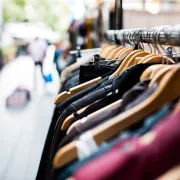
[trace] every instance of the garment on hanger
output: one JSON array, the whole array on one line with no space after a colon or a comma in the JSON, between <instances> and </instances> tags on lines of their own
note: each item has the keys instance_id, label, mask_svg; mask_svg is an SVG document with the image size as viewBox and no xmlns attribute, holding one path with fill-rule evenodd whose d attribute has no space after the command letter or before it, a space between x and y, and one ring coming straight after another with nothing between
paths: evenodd
<instances>
[{"instance_id":1,"label":"garment on hanger","mask_svg":"<svg viewBox=\"0 0 180 180\"><path fill-rule=\"evenodd\" d=\"M172 167L180 162L179 150L180 144L179 137L180 139L180 130L178 125L180 118L180 111L176 115L172 116L168 116L164 121L159 123L152 131L148 133L143 136L128 140L124 143L120 142L118 143L112 148L110 150L99 157L89 162L78 170L74 175L76 180L85 179L97 180L114 179L154 179L158 177ZM104 167L103 171L98 171L99 167ZM108 167L106 165L108 161Z\"/></svg>"},{"instance_id":2,"label":"garment on hanger","mask_svg":"<svg viewBox=\"0 0 180 180\"><path fill-rule=\"evenodd\" d=\"M91 118L84 122L84 121L77 126L75 126L69 134L64 137L64 139L60 142L59 147L60 147L68 143L82 133L92 128L106 120L107 120L112 117L123 111L127 105L133 101L137 97L145 91L148 87L147 85L149 84L150 80L148 79L146 80L144 80L144 81L137 84L131 89L126 93L124 95L122 98L122 101L119 105L109 108L108 111L101 113L97 114L95 117L91 117ZM112 96L111 94L110 98Z\"/></svg>"},{"instance_id":3,"label":"garment on hanger","mask_svg":"<svg viewBox=\"0 0 180 180\"><path fill-rule=\"evenodd\" d=\"M176 64L172 61L173 57L168 55L169 59L164 55L160 54L157 46L149 34L153 29L147 29L147 37L144 29L139 29L135 30L120 30L118 38L133 47L124 47L110 44L102 47L100 54L103 58L96 62L79 63L71 72L66 69L62 75L64 74L59 92L63 94L64 90L66 94L71 93L71 88L74 88L81 83L83 87L71 94L57 101L48 134L46 140L43 152L37 177L36 179L55 180L66 179L70 177L81 180L131 179L155 179L173 167L180 163L180 156L178 155L180 134L178 125L180 117L178 101L180 96L178 82L179 84L180 65ZM135 41L140 45L139 41L146 43L152 43L159 54L153 54L144 50L133 50ZM157 33L151 36L155 38L158 32L164 33L164 36L160 36L157 41L168 43L173 35L173 41L176 41L175 35L178 33L166 34L166 31L160 31L157 27ZM96 83L88 84L89 80L93 80L98 77L99 79ZM117 56L119 60L112 59ZM87 82L87 86L84 86L84 82ZM168 32L173 29L167 29ZM156 65L161 64L162 66Z\"/></svg>"},{"instance_id":4,"label":"garment on hanger","mask_svg":"<svg viewBox=\"0 0 180 180\"><path fill-rule=\"evenodd\" d=\"M145 119L142 126L139 124L131 128L131 130L127 130L121 133L120 133L119 137L115 138L108 142L103 143L100 147L97 152L94 153L87 158L73 162L72 164L68 165L65 167L56 171L59 180L60 179L65 179L71 176L72 176L73 172L74 172L79 169L77 168L83 167L84 164L97 157L101 155L108 150L120 140L121 140L121 143L128 140L135 135L137 136L142 135L146 133L152 129L156 124L159 121L164 121L164 118L170 113L174 106L173 102L172 104L167 104L165 105L158 111Z\"/></svg>"},{"instance_id":5,"label":"garment on hanger","mask_svg":"<svg viewBox=\"0 0 180 180\"><path fill-rule=\"evenodd\" d=\"M108 80L105 84L106 86L101 88L101 86L100 85L100 89L91 93L86 96L85 96L77 101L74 102L67 107L66 108L59 118L56 124L55 136L54 143L52 143L54 151L56 151L58 144L58 142L62 139L64 135L64 131L61 131L60 129L62 125L64 120L72 113L74 113L76 117L76 115L75 113L81 108L82 108L104 97L110 93L112 92L116 93L115 92L118 87L121 87L121 89L118 89L119 98L121 98L121 96L135 84L139 81L140 77L140 76L144 70L152 64L140 64L132 67L123 72L122 75L117 77L118 78ZM106 83L110 84L108 83L112 82L111 85L106 85ZM124 83L127 81L128 81L128 83ZM53 154L53 151L50 152ZM58 106L57 104L57 108L59 108Z\"/></svg>"}]
</instances>

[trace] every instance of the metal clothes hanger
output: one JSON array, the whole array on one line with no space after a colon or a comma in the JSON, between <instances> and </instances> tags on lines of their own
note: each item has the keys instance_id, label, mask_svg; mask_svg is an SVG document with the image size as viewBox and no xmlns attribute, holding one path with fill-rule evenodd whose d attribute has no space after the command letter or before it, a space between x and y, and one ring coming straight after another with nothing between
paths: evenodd
<instances>
[{"instance_id":1,"label":"metal clothes hanger","mask_svg":"<svg viewBox=\"0 0 180 180\"><path fill-rule=\"evenodd\" d=\"M149 48L150 48L150 52L152 55L153 51L153 50L151 46L150 39L150 37L148 41L148 38L150 35L149 31L151 30L147 30L147 37L146 41ZM148 35L148 33L149 33L149 34Z\"/></svg>"},{"instance_id":2,"label":"metal clothes hanger","mask_svg":"<svg viewBox=\"0 0 180 180\"><path fill-rule=\"evenodd\" d=\"M118 52L121 52L119 51L125 48L126 48L123 44L119 46L118 44L117 47L109 53L109 54L106 60L110 60L117 57ZM114 31L113 36L116 43L117 45L117 40L116 37L117 39L117 35L116 31Z\"/></svg>"},{"instance_id":3,"label":"metal clothes hanger","mask_svg":"<svg viewBox=\"0 0 180 180\"><path fill-rule=\"evenodd\" d=\"M122 59L134 50L132 49L134 48L128 47L129 43L125 37L124 36L124 33L122 33L122 35L124 38L122 39L124 39L124 43L123 41L121 42L125 45L126 49L124 49L121 51L116 55L118 58L118 59ZM118 60L117 63L118 64L119 64Z\"/></svg>"},{"instance_id":4,"label":"metal clothes hanger","mask_svg":"<svg viewBox=\"0 0 180 180\"><path fill-rule=\"evenodd\" d=\"M144 50L139 49L141 50L137 50L133 51L130 53L128 55L123 61L121 65L119 67L110 77L112 78L118 75L126 68L130 66L132 64L129 64L129 66L126 65L130 62L134 62L135 58L139 56L144 56L148 54L149 53L142 51ZM135 44L133 41L134 45L139 43L139 39L138 42L137 40ZM136 32L136 31L134 31L133 34L134 37Z\"/></svg>"},{"instance_id":5,"label":"metal clothes hanger","mask_svg":"<svg viewBox=\"0 0 180 180\"><path fill-rule=\"evenodd\" d=\"M153 31L152 36L153 40L153 43L151 44L154 44L154 52L158 51L158 54L160 54L160 56L156 54L154 56L153 53L151 57L147 56L146 57L141 59L138 63L138 64L143 63L164 63L164 59L167 63L168 64L174 64L174 61L172 59L165 57L162 56L160 51L157 45L156 38L156 34L157 36L158 30L157 32L154 28Z\"/></svg>"},{"instance_id":6,"label":"metal clothes hanger","mask_svg":"<svg viewBox=\"0 0 180 180\"><path fill-rule=\"evenodd\" d=\"M103 124L92 130L92 134L95 141L98 145L111 138L117 135L123 130L136 123L140 121L148 115L160 108L164 104L173 100L180 96L180 87L178 83L176 82L180 82L180 65L176 66L172 66L172 67L164 76L159 83L156 91L145 100L136 106L117 116L111 119L110 121ZM53 165L55 168L59 168L69 163L77 158L77 152L76 141L73 141L59 150L56 154L53 160Z\"/></svg>"},{"instance_id":7,"label":"metal clothes hanger","mask_svg":"<svg viewBox=\"0 0 180 180\"><path fill-rule=\"evenodd\" d=\"M140 50L141 49L143 50L141 51L136 53L127 61L126 62L124 66L122 66L122 70L121 72L127 68L133 65L137 64L136 59L138 57L143 57L149 55L149 53L144 51L144 48L143 43L141 46L140 41L142 30L138 31L135 31L133 34L134 37L136 37L136 39L134 43L135 45L136 43Z\"/></svg>"},{"instance_id":8,"label":"metal clothes hanger","mask_svg":"<svg viewBox=\"0 0 180 180\"><path fill-rule=\"evenodd\" d=\"M106 59L111 60L113 58L122 59L120 55L122 52L129 49L126 45L125 42L121 41L121 46L116 48L111 54L111 56ZM116 32L115 33L116 35ZM117 63L118 65L118 62Z\"/></svg>"}]
</instances>

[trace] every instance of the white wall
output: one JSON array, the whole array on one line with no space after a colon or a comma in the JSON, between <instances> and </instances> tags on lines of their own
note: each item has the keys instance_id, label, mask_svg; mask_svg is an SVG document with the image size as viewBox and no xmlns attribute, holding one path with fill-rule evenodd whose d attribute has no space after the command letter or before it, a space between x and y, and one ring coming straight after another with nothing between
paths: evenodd
<instances>
[{"instance_id":1,"label":"white wall","mask_svg":"<svg viewBox=\"0 0 180 180\"><path fill-rule=\"evenodd\" d=\"M148 12L142 11L128 10L124 10L124 28L136 28L151 27L165 25L171 25L180 24L180 11L178 12L173 12L175 13L169 12L168 13L162 12L155 15L152 14Z\"/></svg>"}]
</instances>

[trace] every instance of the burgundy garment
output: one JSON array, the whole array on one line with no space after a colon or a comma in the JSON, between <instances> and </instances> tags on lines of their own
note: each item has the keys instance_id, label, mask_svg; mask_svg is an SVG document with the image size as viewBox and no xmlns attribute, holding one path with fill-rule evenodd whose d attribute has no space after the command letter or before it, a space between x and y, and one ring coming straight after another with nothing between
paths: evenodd
<instances>
[{"instance_id":1,"label":"burgundy garment","mask_svg":"<svg viewBox=\"0 0 180 180\"><path fill-rule=\"evenodd\" d=\"M127 142L123 143L119 142L110 150L97 158L90 161L75 172L74 176L76 180L107 180L111 179L116 180L122 179L123 180L150 180L154 179L158 177L172 167L180 162L180 111L177 114L169 116L163 121L156 125L156 126L152 131L145 135L147 138L147 135L153 134L153 139L145 144L142 144L142 137L132 139Z\"/></svg>"}]
</instances>

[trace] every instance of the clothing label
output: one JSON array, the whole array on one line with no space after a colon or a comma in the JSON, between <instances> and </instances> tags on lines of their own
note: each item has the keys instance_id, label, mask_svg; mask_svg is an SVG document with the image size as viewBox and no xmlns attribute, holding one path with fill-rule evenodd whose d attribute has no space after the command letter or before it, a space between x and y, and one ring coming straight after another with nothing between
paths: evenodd
<instances>
[{"instance_id":1,"label":"clothing label","mask_svg":"<svg viewBox=\"0 0 180 180\"><path fill-rule=\"evenodd\" d=\"M76 141L77 150L78 156L79 159L83 159L89 156L95 152L97 151L98 147L94 139L93 138L92 133L89 131L80 136L79 140Z\"/></svg>"}]
</instances>

